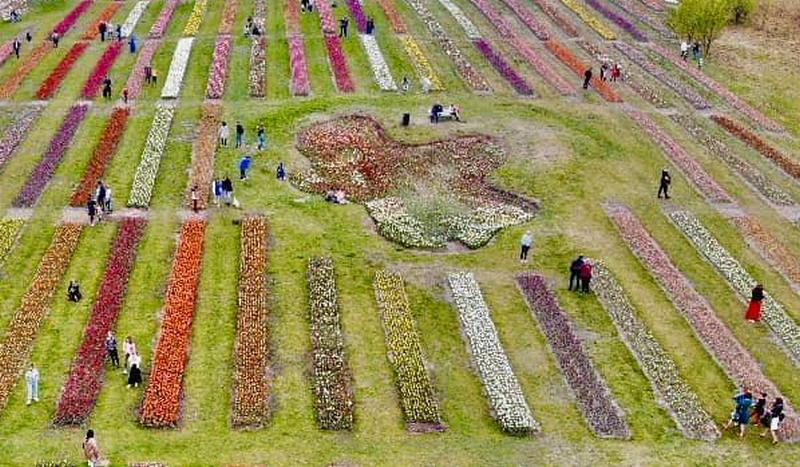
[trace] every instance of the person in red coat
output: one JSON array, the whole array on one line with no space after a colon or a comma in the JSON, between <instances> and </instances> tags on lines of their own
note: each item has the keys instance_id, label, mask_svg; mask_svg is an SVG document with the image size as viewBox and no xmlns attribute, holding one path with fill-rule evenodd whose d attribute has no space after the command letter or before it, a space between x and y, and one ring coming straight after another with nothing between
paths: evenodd
<instances>
[{"instance_id":1,"label":"person in red coat","mask_svg":"<svg viewBox=\"0 0 800 467\"><path fill-rule=\"evenodd\" d=\"M749 321L754 322L760 321L760 319L762 308L762 302L764 298L764 292L762 284L758 284L754 289L753 287L751 294L751 298L745 317L745 319Z\"/></svg>"}]
</instances>

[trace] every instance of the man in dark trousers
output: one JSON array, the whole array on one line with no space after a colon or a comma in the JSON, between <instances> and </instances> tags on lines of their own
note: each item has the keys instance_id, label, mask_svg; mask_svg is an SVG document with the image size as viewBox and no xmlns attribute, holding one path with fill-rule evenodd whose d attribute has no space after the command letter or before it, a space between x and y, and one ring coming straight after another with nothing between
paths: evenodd
<instances>
[{"instance_id":1,"label":"man in dark trousers","mask_svg":"<svg viewBox=\"0 0 800 467\"><path fill-rule=\"evenodd\" d=\"M243 125L239 122L237 121L235 132L236 134L236 148L240 148L242 146L243 142L244 133L245 131Z\"/></svg>"},{"instance_id":2,"label":"man in dark trousers","mask_svg":"<svg viewBox=\"0 0 800 467\"><path fill-rule=\"evenodd\" d=\"M665 199L670 199L668 192L669 186L671 183L671 177L667 169L665 167L662 171L660 181L660 186L658 192L658 198L661 198L663 192Z\"/></svg>"},{"instance_id":3,"label":"man in dark trousers","mask_svg":"<svg viewBox=\"0 0 800 467\"><path fill-rule=\"evenodd\" d=\"M99 26L98 24L98 29L100 34L101 42L104 42L108 26L105 22L100 22Z\"/></svg>"},{"instance_id":4,"label":"man in dark trousers","mask_svg":"<svg viewBox=\"0 0 800 467\"><path fill-rule=\"evenodd\" d=\"M342 37L347 38L348 34L349 19L347 17L343 17L340 21L340 28L339 37Z\"/></svg>"},{"instance_id":5,"label":"man in dark trousers","mask_svg":"<svg viewBox=\"0 0 800 467\"><path fill-rule=\"evenodd\" d=\"M590 83L592 78L593 73L592 72L592 68L589 68L585 71L584 76L583 89L588 89Z\"/></svg>"},{"instance_id":6,"label":"man in dark trousers","mask_svg":"<svg viewBox=\"0 0 800 467\"><path fill-rule=\"evenodd\" d=\"M580 291L580 275L582 268L584 264L584 257L581 255L571 263L570 268L569 290L573 290L573 282L575 287L575 291Z\"/></svg>"},{"instance_id":7,"label":"man in dark trousers","mask_svg":"<svg viewBox=\"0 0 800 467\"><path fill-rule=\"evenodd\" d=\"M13 49L17 59L19 59L20 55L21 45L19 38L15 38L13 42Z\"/></svg>"}]
</instances>

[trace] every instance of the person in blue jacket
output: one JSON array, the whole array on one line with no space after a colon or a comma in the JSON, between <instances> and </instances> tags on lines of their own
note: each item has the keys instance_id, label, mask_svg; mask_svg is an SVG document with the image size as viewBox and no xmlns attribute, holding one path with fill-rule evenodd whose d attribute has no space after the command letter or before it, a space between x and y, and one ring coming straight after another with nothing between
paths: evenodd
<instances>
[{"instance_id":1,"label":"person in blue jacket","mask_svg":"<svg viewBox=\"0 0 800 467\"><path fill-rule=\"evenodd\" d=\"M251 164L251 158L249 155L245 155L239 162L240 178L241 181L247 180L247 173L250 168Z\"/></svg>"}]
</instances>

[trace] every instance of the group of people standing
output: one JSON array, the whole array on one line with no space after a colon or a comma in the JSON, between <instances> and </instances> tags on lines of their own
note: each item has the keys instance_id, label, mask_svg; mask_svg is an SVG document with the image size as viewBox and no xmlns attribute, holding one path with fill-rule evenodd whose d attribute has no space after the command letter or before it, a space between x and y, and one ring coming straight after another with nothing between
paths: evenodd
<instances>
[{"instance_id":1,"label":"group of people standing","mask_svg":"<svg viewBox=\"0 0 800 467\"><path fill-rule=\"evenodd\" d=\"M770 433L774 444L778 443L777 433L781 424L785 417L784 410L784 403L782 397L776 397L768 409L767 404L768 395L764 391L756 401L751 391L746 387L732 398L736 404L729 420L723 428L723 430L727 430L733 426L739 426L739 436L744 437L746 425L751 424L756 426L760 425L765 428L760 437L765 437Z\"/></svg>"},{"instance_id":2,"label":"group of people standing","mask_svg":"<svg viewBox=\"0 0 800 467\"><path fill-rule=\"evenodd\" d=\"M111 40L111 39L115 39L122 42L122 25L120 24L114 25L103 21L98 24L98 30L100 37L101 41L105 41L107 37Z\"/></svg>"},{"instance_id":3,"label":"group of people standing","mask_svg":"<svg viewBox=\"0 0 800 467\"><path fill-rule=\"evenodd\" d=\"M124 362L123 374L127 374L127 388L133 388L137 387L142 383L141 364L141 356L139 355L137 347L131 336L127 336L123 344ZM120 365L117 340L112 331L108 331L105 341L105 347L108 359L115 368L119 369Z\"/></svg>"},{"instance_id":4,"label":"group of people standing","mask_svg":"<svg viewBox=\"0 0 800 467\"><path fill-rule=\"evenodd\" d=\"M590 284L593 277L593 264L587 259L583 255L579 255L576 259L571 262L570 266L569 285L568 290L573 290L588 293L591 291ZM531 231L526 231L521 238L520 243L520 248L519 261L522 263L527 263L529 254L534 242L534 238Z\"/></svg>"},{"instance_id":5,"label":"group of people standing","mask_svg":"<svg viewBox=\"0 0 800 467\"><path fill-rule=\"evenodd\" d=\"M701 45L695 40L691 45L685 41L681 41L680 48L680 53L681 57L684 61L688 61L689 53L691 49L692 56L694 60L697 64L698 68L702 68L703 64L703 59L701 51Z\"/></svg>"},{"instance_id":6,"label":"group of people standing","mask_svg":"<svg viewBox=\"0 0 800 467\"><path fill-rule=\"evenodd\" d=\"M102 180L97 183L94 194L87 203L87 212L90 221L90 225L93 226L105 215L111 214L113 211L113 201L111 188L108 184L107 186Z\"/></svg>"}]
</instances>

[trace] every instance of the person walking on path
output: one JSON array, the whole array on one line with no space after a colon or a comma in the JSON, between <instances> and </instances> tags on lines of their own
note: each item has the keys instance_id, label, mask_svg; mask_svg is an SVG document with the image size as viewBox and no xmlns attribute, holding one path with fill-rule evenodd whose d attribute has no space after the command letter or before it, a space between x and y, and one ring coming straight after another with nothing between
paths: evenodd
<instances>
[{"instance_id":1,"label":"person walking on path","mask_svg":"<svg viewBox=\"0 0 800 467\"><path fill-rule=\"evenodd\" d=\"M249 155L245 155L240 161L239 163L240 177L240 181L244 181L248 179L247 175L251 165L251 158Z\"/></svg>"},{"instance_id":2,"label":"person walking on path","mask_svg":"<svg viewBox=\"0 0 800 467\"><path fill-rule=\"evenodd\" d=\"M141 368L141 356L137 353L133 353L131 356L129 361L130 367L127 383L127 388L136 387L142 383Z\"/></svg>"},{"instance_id":3,"label":"person walking on path","mask_svg":"<svg viewBox=\"0 0 800 467\"><path fill-rule=\"evenodd\" d=\"M286 180L286 172L285 167L283 162L279 162L279 164L276 170L276 176L278 180L282 182Z\"/></svg>"},{"instance_id":4,"label":"person walking on path","mask_svg":"<svg viewBox=\"0 0 800 467\"><path fill-rule=\"evenodd\" d=\"M236 148L240 148L241 147L243 143L244 129L243 125L239 122L237 120L236 127Z\"/></svg>"},{"instance_id":5,"label":"person walking on path","mask_svg":"<svg viewBox=\"0 0 800 467\"><path fill-rule=\"evenodd\" d=\"M32 362L29 368L26 372L25 376L27 391L27 400L26 404L31 405L32 401L39 402L39 383L40 375L38 370Z\"/></svg>"},{"instance_id":6,"label":"person walking on path","mask_svg":"<svg viewBox=\"0 0 800 467\"><path fill-rule=\"evenodd\" d=\"M87 204L87 213L89 217L90 222L90 226L94 226L96 222L97 208L96 202L94 198L90 198Z\"/></svg>"},{"instance_id":7,"label":"person walking on path","mask_svg":"<svg viewBox=\"0 0 800 467\"><path fill-rule=\"evenodd\" d=\"M733 425L739 426L739 436L743 438L746 425L749 423L750 411L753 401L752 394L748 388L744 388L744 390L733 398L735 402L735 407L730 419L723 428L723 432Z\"/></svg>"},{"instance_id":8,"label":"person walking on path","mask_svg":"<svg viewBox=\"0 0 800 467\"><path fill-rule=\"evenodd\" d=\"M520 255L519 259L521 263L528 263L528 254L533 242L533 237L531 231L526 231L522 237L520 242L521 248Z\"/></svg>"},{"instance_id":9,"label":"person walking on path","mask_svg":"<svg viewBox=\"0 0 800 467\"><path fill-rule=\"evenodd\" d=\"M258 125L257 130L257 134L258 150L261 151L265 149L266 147L266 134L263 125Z\"/></svg>"},{"instance_id":10,"label":"person walking on path","mask_svg":"<svg viewBox=\"0 0 800 467\"><path fill-rule=\"evenodd\" d=\"M197 190L198 188L195 184L191 189L190 198L191 196L192 208L193 212L197 213L199 209L198 204L198 192Z\"/></svg>"},{"instance_id":11,"label":"person walking on path","mask_svg":"<svg viewBox=\"0 0 800 467\"><path fill-rule=\"evenodd\" d=\"M82 299L82 295L80 291L80 287L77 281L73 279L70 282L67 292L68 301L77 303Z\"/></svg>"},{"instance_id":12,"label":"person walking on path","mask_svg":"<svg viewBox=\"0 0 800 467\"><path fill-rule=\"evenodd\" d=\"M774 444L778 443L777 433L781 423L785 417L783 400L781 397L777 397L773 403L767 416L762 419L762 424L766 429L761 435L761 437L765 437L768 432L770 433Z\"/></svg>"},{"instance_id":13,"label":"person walking on path","mask_svg":"<svg viewBox=\"0 0 800 467\"><path fill-rule=\"evenodd\" d=\"M584 73L584 77L583 88L585 90L587 90L591 81L593 75L592 70L592 68L588 68Z\"/></svg>"},{"instance_id":14,"label":"person walking on path","mask_svg":"<svg viewBox=\"0 0 800 467\"><path fill-rule=\"evenodd\" d=\"M593 265L588 261L584 261L584 262L580 270L581 290L584 293L590 293L590 282L593 276Z\"/></svg>"},{"instance_id":15,"label":"person walking on path","mask_svg":"<svg viewBox=\"0 0 800 467\"><path fill-rule=\"evenodd\" d=\"M104 207L103 205L104 213L107 214L111 214L113 210L112 199L112 190L110 186L111 185L106 185L106 189Z\"/></svg>"},{"instance_id":16,"label":"person walking on path","mask_svg":"<svg viewBox=\"0 0 800 467\"><path fill-rule=\"evenodd\" d=\"M18 59L20 58L21 42L19 38L15 38L13 42L13 48L16 58Z\"/></svg>"},{"instance_id":17,"label":"person walking on path","mask_svg":"<svg viewBox=\"0 0 800 467\"><path fill-rule=\"evenodd\" d=\"M119 369L119 358L118 353L117 342L115 337L112 331L108 331L107 336L105 340L105 345L109 359L115 368Z\"/></svg>"},{"instance_id":18,"label":"person walking on path","mask_svg":"<svg viewBox=\"0 0 800 467\"><path fill-rule=\"evenodd\" d=\"M342 38L346 38L348 37L348 33L349 19L346 17L342 17L340 20L340 24L339 37Z\"/></svg>"},{"instance_id":19,"label":"person walking on path","mask_svg":"<svg viewBox=\"0 0 800 467\"><path fill-rule=\"evenodd\" d=\"M580 255L574 260L573 260L570 266L570 271L569 286L568 290L573 290L573 282L575 291L579 291L580 285L580 273L582 268L584 264L584 255Z\"/></svg>"},{"instance_id":20,"label":"person walking on path","mask_svg":"<svg viewBox=\"0 0 800 467\"><path fill-rule=\"evenodd\" d=\"M666 168L664 168L661 173L660 184L657 197L661 198L663 193L665 199L671 199L668 193L669 187L671 183L671 176Z\"/></svg>"},{"instance_id":21,"label":"person walking on path","mask_svg":"<svg viewBox=\"0 0 800 467\"><path fill-rule=\"evenodd\" d=\"M751 290L751 299L745 315L745 319L750 322L759 322L762 310L762 302L764 298L764 292L762 284L758 284Z\"/></svg>"},{"instance_id":22,"label":"person walking on path","mask_svg":"<svg viewBox=\"0 0 800 467\"><path fill-rule=\"evenodd\" d=\"M226 147L227 147L228 138L229 136L229 128L226 122L222 121L219 131L219 142L221 146Z\"/></svg>"},{"instance_id":23,"label":"person walking on path","mask_svg":"<svg viewBox=\"0 0 800 467\"><path fill-rule=\"evenodd\" d=\"M82 446L85 458L89 467L97 467L101 465L101 455L98 443L95 438L95 434L93 430L89 429L86 434L86 436Z\"/></svg>"},{"instance_id":24,"label":"person walking on path","mask_svg":"<svg viewBox=\"0 0 800 467\"><path fill-rule=\"evenodd\" d=\"M130 368L130 362L131 356L138 353L137 350L136 345L131 336L130 335L126 337L123 346L123 350L125 358L124 363L123 374Z\"/></svg>"}]
</instances>

